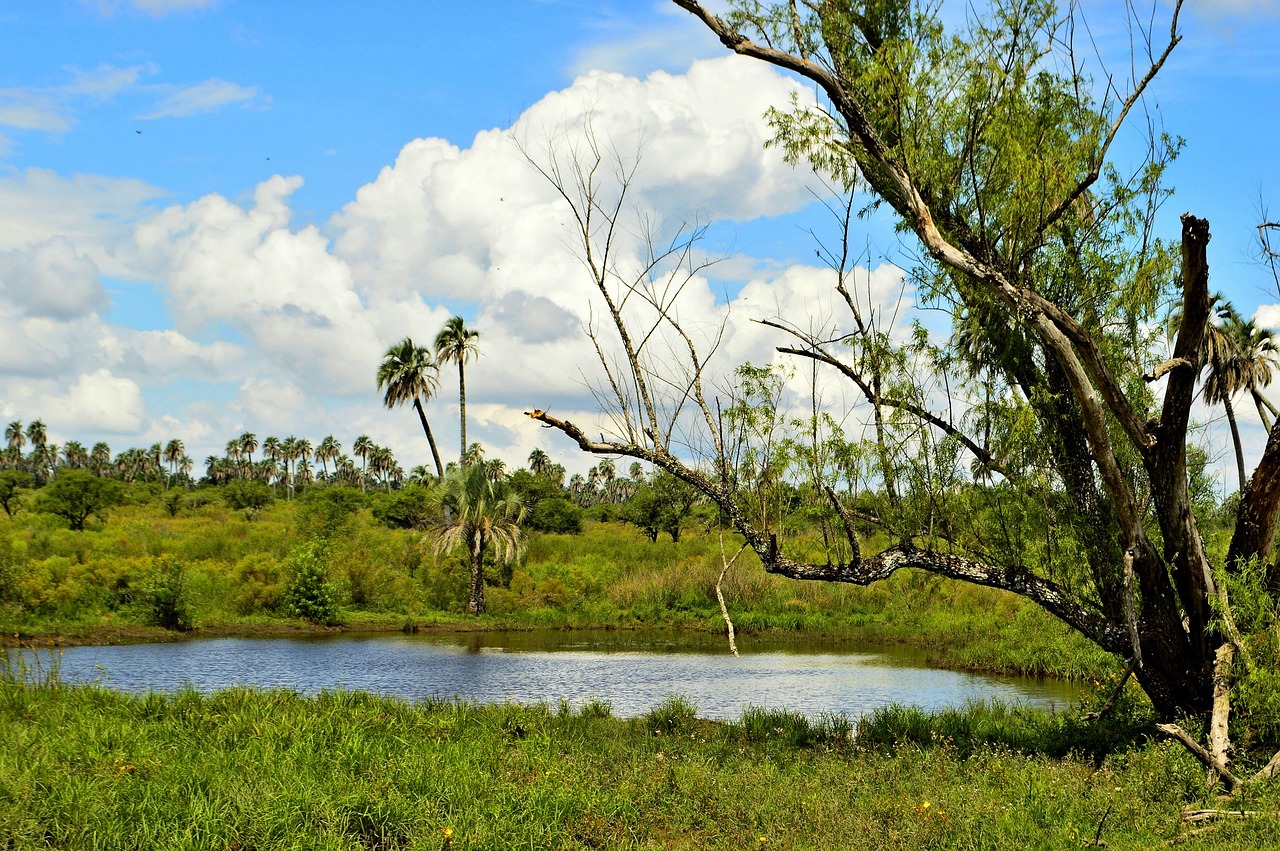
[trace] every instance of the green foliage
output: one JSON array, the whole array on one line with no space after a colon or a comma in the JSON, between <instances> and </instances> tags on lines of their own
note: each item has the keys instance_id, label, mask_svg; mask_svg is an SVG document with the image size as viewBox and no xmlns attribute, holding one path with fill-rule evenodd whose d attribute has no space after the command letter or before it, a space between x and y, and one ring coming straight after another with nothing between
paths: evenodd
<instances>
[{"instance_id":1,"label":"green foliage","mask_svg":"<svg viewBox=\"0 0 1280 851\"><path fill-rule=\"evenodd\" d=\"M319 540L313 540L297 547L290 553L288 563L289 577L283 600L284 609L292 616L321 625L336 625L339 621L336 587L329 580L328 547Z\"/></svg>"},{"instance_id":2,"label":"green foliage","mask_svg":"<svg viewBox=\"0 0 1280 851\"><path fill-rule=\"evenodd\" d=\"M342 485L308 488L298 500L295 514L300 536L330 538L349 531L353 527L355 515L367 502L366 495L354 487Z\"/></svg>"},{"instance_id":3,"label":"green foliage","mask_svg":"<svg viewBox=\"0 0 1280 851\"><path fill-rule=\"evenodd\" d=\"M30 475L23 471L15 470L0 471L0 506L10 518L19 512L22 506L22 498L20 490L31 486L32 482Z\"/></svg>"},{"instance_id":4,"label":"green foliage","mask_svg":"<svg viewBox=\"0 0 1280 851\"><path fill-rule=\"evenodd\" d=\"M16 600L18 596L18 578L25 561L19 554L12 540L7 536L0 536L0 604Z\"/></svg>"},{"instance_id":5,"label":"green foliage","mask_svg":"<svg viewBox=\"0 0 1280 851\"><path fill-rule=\"evenodd\" d=\"M57 478L39 492L35 506L37 510L65 518L74 531L83 531L88 517L93 516L105 523L106 509L122 502L122 487L118 481L100 478L85 471L72 469L61 471Z\"/></svg>"},{"instance_id":6,"label":"green foliage","mask_svg":"<svg viewBox=\"0 0 1280 851\"><path fill-rule=\"evenodd\" d=\"M252 519L264 508L274 502L274 495L268 486L260 482L252 480L232 481L223 487L223 499L231 509L244 511L247 518Z\"/></svg>"},{"instance_id":7,"label":"green foliage","mask_svg":"<svg viewBox=\"0 0 1280 851\"><path fill-rule=\"evenodd\" d=\"M650 541L655 541L660 533L668 534L673 542L679 542L683 523L701 496L691 485L665 471L659 470L654 475L651 481L640 486L636 492L618 512L620 519L633 524L643 531Z\"/></svg>"},{"instance_id":8,"label":"green foliage","mask_svg":"<svg viewBox=\"0 0 1280 851\"><path fill-rule=\"evenodd\" d=\"M170 631L189 631L197 625L188 573L182 562L165 558L158 561L153 574L142 587L140 596L147 611L149 623Z\"/></svg>"},{"instance_id":9,"label":"green foliage","mask_svg":"<svg viewBox=\"0 0 1280 851\"><path fill-rule=\"evenodd\" d=\"M1219 571L1215 578L1226 590L1235 627L1247 652L1246 658L1236 657L1234 664L1235 679L1232 690L1233 725L1237 739L1252 747L1261 743L1273 748L1280 747L1280 604L1271 585L1271 568L1254 558L1237 564L1233 570ZM1213 601L1220 628L1226 630L1220 598Z\"/></svg>"},{"instance_id":10,"label":"green foliage","mask_svg":"<svg viewBox=\"0 0 1280 851\"><path fill-rule=\"evenodd\" d=\"M269 554L260 552L247 554L236 564L234 574L238 588L235 599L236 610L243 614L252 614L259 611L271 613L278 611L282 608L285 589L286 572L278 560Z\"/></svg>"},{"instance_id":11,"label":"green foliage","mask_svg":"<svg viewBox=\"0 0 1280 851\"><path fill-rule=\"evenodd\" d=\"M163 504L166 511L170 517L176 517L181 509L185 506L186 502L184 494L180 490L174 489L168 492L163 500Z\"/></svg>"},{"instance_id":12,"label":"green foliage","mask_svg":"<svg viewBox=\"0 0 1280 851\"><path fill-rule=\"evenodd\" d=\"M556 534L580 534L582 530L583 511L581 507L561 496L540 499L530 510L526 519L527 528L537 531Z\"/></svg>"},{"instance_id":13,"label":"green foliage","mask_svg":"<svg viewBox=\"0 0 1280 851\"><path fill-rule=\"evenodd\" d=\"M389 493L375 495L372 499L372 513L375 519L391 528L410 529L422 529L429 523L433 515L433 500L427 488L417 485L413 485L403 489Z\"/></svg>"}]
</instances>

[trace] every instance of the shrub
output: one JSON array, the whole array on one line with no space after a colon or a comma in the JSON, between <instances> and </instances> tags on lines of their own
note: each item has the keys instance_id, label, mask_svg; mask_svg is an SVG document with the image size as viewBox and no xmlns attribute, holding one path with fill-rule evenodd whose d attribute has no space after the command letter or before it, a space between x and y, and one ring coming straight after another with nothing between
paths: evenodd
<instances>
[{"instance_id":1,"label":"shrub","mask_svg":"<svg viewBox=\"0 0 1280 851\"><path fill-rule=\"evenodd\" d=\"M529 513L526 523L530 528L538 531L561 534L579 534L582 529L583 510L563 496L540 500Z\"/></svg>"},{"instance_id":2,"label":"shrub","mask_svg":"<svg viewBox=\"0 0 1280 851\"><path fill-rule=\"evenodd\" d=\"M24 560L11 540L7 537L0 537L0 603L15 601L18 597L17 581L19 574L19 569Z\"/></svg>"},{"instance_id":3,"label":"shrub","mask_svg":"<svg viewBox=\"0 0 1280 851\"><path fill-rule=\"evenodd\" d=\"M335 587L328 579L327 549L319 540L313 540L293 550L289 558L291 573L283 601L285 609L290 615L323 625L334 625L339 623Z\"/></svg>"},{"instance_id":4,"label":"shrub","mask_svg":"<svg viewBox=\"0 0 1280 851\"><path fill-rule=\"evenodd\" d=\"M119 504L122 498L120 484L113 480L100 478L82 470L71 469L61 471L56 479L41 489L36 505L37 510L62 517L67 520L72 530L83 531L88 518L94 515L105 522L105 512L108 507Z\"/></svg>"},{"instance_id":5,"label":"shrub","mask_svg":"<svg viewBox=\"0 0 1280 851\"><path fill-rule=\"evenodd\" d=\"M268 553L255 552L245 556L236 564L235 575L239 588L236 594L235 603L237 610L244 614L249 614L258 610L275 611L281 608L284 594L284 570L278 561Z\"/></svg>"},{"instance_id":6,"label":"shrub","mask_svg":"<svg viewBox=\"0 0 1280 851\"><path fill-rule=\"evenodd\" d=\"M261 482L253 481L236 481L226 484L223 490L223 497L229 507L236 510L244 510L247 517L253 518L260 510L274 501L274 496L270 488Z\"/></svg>"},{"instance_id":7,"label":"shrub","mask_svg":"<svg viewBox=\"0 0 1280 851\"><path fill-rule=\"evenodd\" d=\"M163 506L170 517L176 517L180 510L184 507L185 501L184 495L180 490L174 489L168 492L163 501Z\"/></svg>"},{"instance_id":8,"label":"shrub","mask_svg":"<svg viewBox=\"0 0 1280 851\"><path fill-rule=\"evenodd\" d=\"M426 488L414 485L393 493L381 494L374 497L372 503L372 512L375 519L388 527L408 529L421 528L429 522L432 514L430 493Z\"/></svg>"},{"instance_id":9,"label":"shrub","mask_svg":"<svg viewBox=\"0 0 1280 851\"><path fill-rule=\"evenodd\" d=\"M157 571L143 588L142 596L147 608L148 620L151 624L173 631L188 631L195 627L195 616L190 587L183 562L165 558L159 562Z\"/></svg>"},{"instance_id":10,"label":"shrub","mask_svg":"<svg viewBox=\"0 0 1280 851\"><path fill-rule=\"evenodd\" d=\"M298 501L296 519L300 534L306 537L331 538L341 533L350 526L356 513L366 504L366 496L356 488L343 485L309 488Z\"/></svg>"},{"instance_id":11,"label":"shrub","mask_svg":"<svg viewBox=\"0 0 1280 851\"><path fill-rule=\"evenodd\" d=\"M13 470L0 471L0 505L8 516L15 516L23 505L19 489L31 486L31 476L23 471Z\"/></svg>"}]
</instances>

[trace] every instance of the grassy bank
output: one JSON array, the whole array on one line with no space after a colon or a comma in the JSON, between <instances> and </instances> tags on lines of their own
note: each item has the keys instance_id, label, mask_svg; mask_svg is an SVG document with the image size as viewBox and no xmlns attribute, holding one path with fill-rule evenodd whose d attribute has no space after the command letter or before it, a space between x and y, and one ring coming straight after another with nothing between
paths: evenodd
<instances>
[{"instance_id":1,"label":"grassy bank","mask_svg":"<svg viewBox=\"0 0 1280 851\"><path fill-rule=\"evenodd\" d=\"M735 724L702 722L679 700L638 719L615 719L601 703L570 711L539 707L409 704L357 694L298 695L237 690L216 694L131 697L92 687L24 687L9 680L0 690L0 832L10 848L330 849L743 848L1080 848L1098 837L1110 848L1150 848L1178 834L1181 809L1203 797L1203 772L1175 745L1144 741L1145 719L1129 716L1108 743L1071 719L989 706L933 717L907 710L888 710L871 717L854 740L842 718L813 723L787 713L752 711ZM1270 819L1226 824L1195 842L1198 848L1273 848L1275 825ZM1277 809L1276 792L1245 802L1250 808Z\"/></svg>"},{"instance_id":2,"label":"grassy bank","mask_svg":"<svg viewBox=\"0 0 1280 851\"><path fill-rule=\"evenodd\" d=\"M649 541L633 527L615 522L588 522L581 535L532 534L525 557L507 573L493 565L488 614L477 620L464 614L468 570L457 556L433 557L420 532L384 527L365 509L335 519L302 502L277 502L249 515L195 492L173 516L159 499L140 499L112 511L109 521L74 533L57 517L26 512L0 521L0 631L12 642L113 642L164 639L186 635L287 634L326 628L290 617L284 602L301 551L317 541L328 590L337 605L337 627L351 630L584 628L725 630L713 590L721 565L720 541L713 531L691 529L678 543ZM1075 678L1099 678L1113 662L1038 609L1011 595L907 570L871 588L797 582L766 574L747 553L728 575L723 586L736 627L746 643L755 634L822 636L833 641L912 644L938 665ZM161 628L166 612L181 629Z\"/></svg>"}]
</instances>

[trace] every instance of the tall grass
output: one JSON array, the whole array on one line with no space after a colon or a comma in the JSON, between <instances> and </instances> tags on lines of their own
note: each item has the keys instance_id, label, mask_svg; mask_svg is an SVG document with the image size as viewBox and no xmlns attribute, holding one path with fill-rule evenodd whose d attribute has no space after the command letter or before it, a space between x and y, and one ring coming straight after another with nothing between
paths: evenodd
<instances>
[{"instance_id":1,"label":"tall grass","mask_svg":"<svg viewBox=\"0 0 1280 851\"><path fill-rule=\"evenodd\" d=\"M1080 848L1099 836L1111 848L1152 848L1176 834L1181 807L1204 796L1202 770L1176 746L1140 742L1090 758L1052 758L1023 740L1051 722L976 708L933 724L940 729L987 729L987 738L965 750L954 736L902 738L896 746L861 744L842 726L772 711L752 711L730 725L699 720L687 703L671 702L638 719L615 719L599 707L557 711L544 706L480 706L442 701L413 705L362 694L334 693L307 699L290 693L234 690L212 695L127 696L91 687L44 688L0 681L0 830L8 848L156 848L217 849L804 848L877 849ZM1229 824L1197 841L1197 848L1271 848L1274 824L1258 821ZM1249 807L1277 807L1272 789ZM906 723L884 717L879 728Z\"/></svg>"}]
</instances>

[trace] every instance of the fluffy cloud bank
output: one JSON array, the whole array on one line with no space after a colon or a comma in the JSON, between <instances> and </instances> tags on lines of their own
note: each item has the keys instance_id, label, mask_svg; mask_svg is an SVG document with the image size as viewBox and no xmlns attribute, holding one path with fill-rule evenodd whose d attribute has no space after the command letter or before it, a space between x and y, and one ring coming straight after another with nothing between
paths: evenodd
<instances>
[{"instance_id":1,"label":"fluffy cloud bank","mask_svg":"<svg viewBox=\"0 0 1280 851\"><path fill-rule=\"evenodd\" d=\"M571 211L529 159L547 166L555 155L603 149L602 192L614 193L612 162L637 163L623 210L629 221L613 245L621 268L640 269L646 258L641 222L666 236L674 223L707 220L741 222L796 213L812 200L810 181L766 147L765 110L793 98L812 103L812 94L760 64L728 57L694 63L686 74L655 73L644 79L594 71L531 106L510 128L481 132L465 149L434 138L415 139L344 207L321 225L297 226L290 201L304 177L276 176L258 185L247 202L215 194L147 214L140 208L149 193L134 187L135 223L128 235L93 233L82 223L61 229L49 216L0 259L0 273L53 281L41 294L4 290L0 320L26 329L23 362L0 363L0 391L23 404L0 405L8 416L40 417L82 441L90 424L157 440L161 427L186 440L192 456L213 452L240 430L320 438L334 432L346 445L362 431L397 451L405 468L426 459L425 445L411 412L383 412L373 381L385 348L405 335L428 345L447 317L459 313L480 333L481 358L468 366L469 436L517 464L539 443L576 469L587 464L520 414L529 407L551 408L592 423L597 409L589 388L597 373L595 352L583 329L602 315L577 249ZM772 360L777 337L749 319L802 315L830 294L828 271L800 265L766 274L750 256L736 256L719 268L716 280L693 274L673 308L698 333L721 338L720 367ZM175 328L141 333L103 323L102 273L147 282L162 296ZM428 405L442 450L452 457L457 438L456 370L443 369L438 397ZM75 376L65 399L46 393L12 394L21 374ZM868 276L871 299L899 299L901 272L887 265ZM201 401L171 389L204 382L224 387L225 402ZM40 351L39 340L77 339L80 344Z\"/></svg>"}]
</instances>

